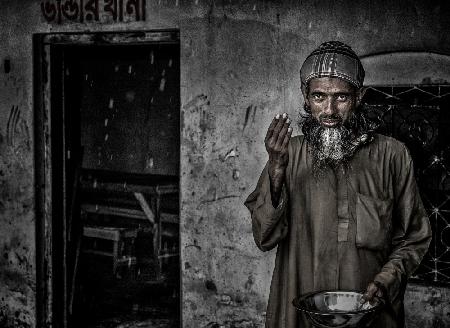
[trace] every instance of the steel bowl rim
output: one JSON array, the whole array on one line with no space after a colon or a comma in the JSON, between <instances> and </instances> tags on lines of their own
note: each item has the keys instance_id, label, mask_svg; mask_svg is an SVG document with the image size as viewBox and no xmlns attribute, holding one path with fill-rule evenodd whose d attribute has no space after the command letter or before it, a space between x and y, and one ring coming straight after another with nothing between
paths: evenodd
<instances>
[{"instance_id":1,"label":"steel bowl rim","mask_svg":"<svg viewBox=\"0 0 450 328\"><path fill-rule=\"evenodd\" d=\"M346 314L350 315L361 314L365 314L378 311L383 308L385 304L385 300L381 298L376 298L379 300L379 304L376 305L369 309L363 309L356 311L334 311L330 313L312 310L303 307L298 303L301 301L312 295L322 293L344 292L349 292L353 293L362 294L361 291L349 290L323 290L321 291L315 291L303 294L293 299L292 303L294 307L301 311L311 314L322 315Z\"/></svg>"}]
</instances>

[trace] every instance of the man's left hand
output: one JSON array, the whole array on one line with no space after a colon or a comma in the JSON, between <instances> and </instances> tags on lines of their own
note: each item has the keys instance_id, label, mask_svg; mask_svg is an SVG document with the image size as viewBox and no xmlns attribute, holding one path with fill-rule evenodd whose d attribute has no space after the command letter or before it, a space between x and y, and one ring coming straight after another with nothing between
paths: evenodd
<instances>
[{"instance_id":1,"label":"man's left hand","mask_svg":"<svg viewBox=\"0 0 450 328\"><path fill-rule=\"evenodd\" d=\"M384 294L382 288L378 286L373 282L370 282L368 286L365 293L364 294L361 301L363 303L368 302L373 305L375 297L382 298L384 297Z\"/></svg>"}]
</instances>

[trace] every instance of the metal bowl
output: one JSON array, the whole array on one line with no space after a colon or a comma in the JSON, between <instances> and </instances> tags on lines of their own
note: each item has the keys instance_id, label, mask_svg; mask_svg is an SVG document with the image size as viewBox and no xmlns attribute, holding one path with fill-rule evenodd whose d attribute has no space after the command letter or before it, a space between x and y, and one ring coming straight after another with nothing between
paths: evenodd
<instances>
[{"instance_id":1,"label":"metal bowl","mask_svg":"<svg viewBox=\"0 0 450 328\"><path fill-rule=\"evenodd\" d=\"M293 305L299 310L305 313L310 322L316 327L327 328L341 328L364 327L370 323L384 306L384 300L375 297L373 304L365 303L363 304L360 302L363 294L355 291L342 291L336 290L334 291L324 291L307 293L293 300Z\"/></svg>"}]
</instances>

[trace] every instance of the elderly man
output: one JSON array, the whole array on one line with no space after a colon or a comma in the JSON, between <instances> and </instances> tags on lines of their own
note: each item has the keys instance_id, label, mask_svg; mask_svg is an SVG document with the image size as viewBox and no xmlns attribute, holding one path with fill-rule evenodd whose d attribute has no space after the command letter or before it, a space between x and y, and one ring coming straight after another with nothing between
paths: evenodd
<instances>
[{"instance_id":1,"label":"elderly man","mask_svg":"<svg viewBox=\"0 0 450 328\"><path fill-rule=\"evenodd\" d=\"M381 314L369 327L404 327L403 299L407 280L417 267L428 248L431 236L430 225L421 201L414 177L413 163L406 147L395 139L374 133L370 122L365 119L364 110L360 105L364 92L362 86L365 73L360 60L350 47L340 42L332 41L323 44L306 58L300 71L306 113L301 121L303 135L291 138L291 121L286 114L275 116L264 140L269 159L259 179L255 191L250 194L245 204L251 212L254 239L260 250L267 251L278 246L266 317L266 328L294 328L311 326L303 315L292 306L292 300L300 294L313 291L336 289L365 291L365 299L371 302L374 297L384 297L387 305Z\"/></svg>"}]
</instances>

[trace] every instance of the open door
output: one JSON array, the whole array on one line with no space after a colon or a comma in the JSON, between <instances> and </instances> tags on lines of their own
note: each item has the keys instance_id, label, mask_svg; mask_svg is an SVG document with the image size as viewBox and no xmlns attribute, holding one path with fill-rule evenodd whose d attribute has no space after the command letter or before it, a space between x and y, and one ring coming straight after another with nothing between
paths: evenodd
<instances>
[{"instance_id":1,"label":"open door","mask_svg":"<svg viewBox=\"0 0 450 328\"><path fill-rule=\"evenodd\" d=\"M179 320L180 271L179 260L179 211L180 83L179 38L177 30L152 32L83 34L41 34L35 36L36 169L37 193L38 320L41 327L101 327L110 322L156 320L160 317L170 317L173 325Z\"/></svg>"}]
</instances>

